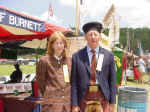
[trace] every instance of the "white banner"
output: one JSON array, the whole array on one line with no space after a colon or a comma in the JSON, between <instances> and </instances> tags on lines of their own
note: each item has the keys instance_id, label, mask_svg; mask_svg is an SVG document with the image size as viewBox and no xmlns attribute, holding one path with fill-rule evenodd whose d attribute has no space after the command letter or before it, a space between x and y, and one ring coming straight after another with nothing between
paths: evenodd
<instances>
[{"instance_id":1,"label":"white banner","mask_svg":"<svg viewBox=\"0 0 150 112\"><path fill-rule=\"evenodd\" d=\"M32 90L32 86L31 83L12 83L10 84L0 84L0 94L14 93L17 89L18 92L27 92L28 90Z\"/></svg>"}]
</instances>

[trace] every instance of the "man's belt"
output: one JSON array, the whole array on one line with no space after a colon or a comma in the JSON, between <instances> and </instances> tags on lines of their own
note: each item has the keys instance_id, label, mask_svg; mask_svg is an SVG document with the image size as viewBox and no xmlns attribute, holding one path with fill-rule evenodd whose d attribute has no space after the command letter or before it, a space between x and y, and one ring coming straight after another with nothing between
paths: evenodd
<instances>
[{"instance_id":1,"label":"man's belt","mask_svg":"<svg viewBox=\"0 0 150 112\"><path fill-rule=\"evenodd\" d=\"M99 90L99 85L89 85L89 92L98 92Z\"/></svg>"},{"instance_id":2,"label":"man's belt","mask_svg":"<svg viewBox=\"0 0 150 112\"><path fill-rule=\"evenodd\" d=\"M105 97L104 99L104 96L99 87L99 85L89 85L88 91L86 93L80 104L80 106L81 112L101 112L101 102L104 101Z\"/></svg>"}]
</instances>

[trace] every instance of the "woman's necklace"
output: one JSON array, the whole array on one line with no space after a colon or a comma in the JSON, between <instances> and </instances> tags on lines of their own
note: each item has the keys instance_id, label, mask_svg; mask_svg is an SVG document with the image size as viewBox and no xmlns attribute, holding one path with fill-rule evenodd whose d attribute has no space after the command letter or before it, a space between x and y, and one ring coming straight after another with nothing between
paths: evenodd
<instances>
[{"instance_id":1,"label":"woman's necklace","mask_svg":"<svg viewBox=\"0 0 150 112\"><path fill-rule=\"evenodd\" d=\"M59 65L60 63L61 58L62 60L62 56L59 57L55 55L54 56L56 59L58 63Z\"/></svg>"}]
</instances>

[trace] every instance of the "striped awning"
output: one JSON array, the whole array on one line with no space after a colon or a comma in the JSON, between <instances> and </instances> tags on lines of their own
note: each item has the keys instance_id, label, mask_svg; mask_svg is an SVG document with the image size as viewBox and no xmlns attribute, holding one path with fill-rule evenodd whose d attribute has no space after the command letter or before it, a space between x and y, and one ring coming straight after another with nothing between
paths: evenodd
<instances>
[{"instance_id":1,"label":"striped awning","mask_svg":"<svg viewBox=\"0 0 150 112\"><path fill-rule=\"evenodd\" d=\"M68 32L69 30L65 28L51 24L48 22L43 21L38 19L34 17L29 16L19 12L17 12L13 10L8 9L4 7L0 6L0 41L5 41L3 42L12 41L28 40L37 39L42 39L50 36L53 32L58 31L64 32Z\"/></svg>"},{"instance_id":2,"label":"striped awning","mask_svg":"<svg viewBox=\"0 0 150 112\"><path fill-rule=\"evenodd\" d=\"M47 44L47 38L41 40L37 39L34 39L30 41L28 41L21 45L21 47L34 48L38 48L45 49Z\"/></svg>"}]
</instances>

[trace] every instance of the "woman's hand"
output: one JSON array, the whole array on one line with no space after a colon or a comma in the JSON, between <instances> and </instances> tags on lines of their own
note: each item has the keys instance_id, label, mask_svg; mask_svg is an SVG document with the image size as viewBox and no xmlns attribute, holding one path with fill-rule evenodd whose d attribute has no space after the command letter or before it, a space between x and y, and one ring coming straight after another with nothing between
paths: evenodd
<instances>
[{"instance_id":1,"label":"woman's hand","mask_svg":"<svg viewBox=\"0 0 150 112\"><path fill-rule=\"evenodd\" d=\"M78 106L73 106L72 108L72 112L79 112L80 111L80 107Z\"/></svg>"}]
</instances>

